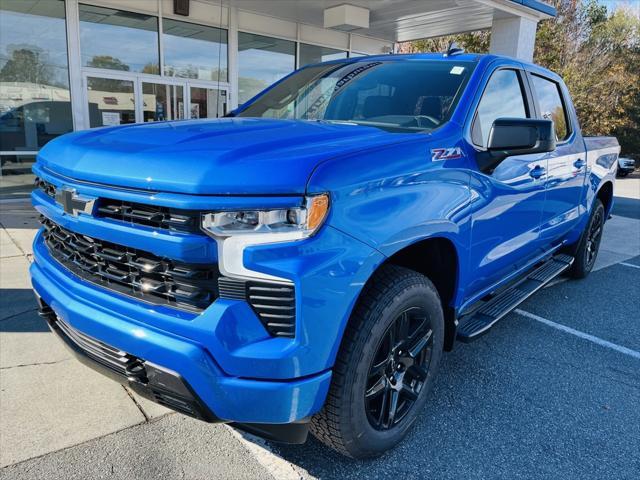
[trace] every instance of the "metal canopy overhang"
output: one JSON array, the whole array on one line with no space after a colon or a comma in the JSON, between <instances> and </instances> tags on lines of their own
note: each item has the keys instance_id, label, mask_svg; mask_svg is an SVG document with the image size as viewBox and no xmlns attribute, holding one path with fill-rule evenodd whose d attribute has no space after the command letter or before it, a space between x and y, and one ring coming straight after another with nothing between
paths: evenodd
<instances>
[{"instance_id":1,"label":"metal canopy overhang","mask_svg":"<svg viewBox=\"0 0 640 480\"><path fill-rule=\"evenodd\" d=\"M430 0L426 1L404 0L271 0L226 0L225 3L242 9L291 21L323 27L324 9L347 3L368 9L370 13L370 21L369 28L352 28L352 33L394 42L400 42L491 28L494 18L521 17L538 20L555 16L557 10L539 0Z\"/></svg>"}]
</instances>

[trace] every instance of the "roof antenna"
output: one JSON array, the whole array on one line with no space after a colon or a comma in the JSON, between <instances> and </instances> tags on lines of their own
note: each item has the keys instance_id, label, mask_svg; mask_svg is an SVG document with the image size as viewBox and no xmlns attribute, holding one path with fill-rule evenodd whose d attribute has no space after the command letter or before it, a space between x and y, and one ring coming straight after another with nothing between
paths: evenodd
<instances>
[{"instance_id":1,"label":"roof antenna","mask_svg":"<svg viewBox=\"0 0 640 480\"><path fill-rule=\"evenodd\" d=\"M456 42L452 41L451 41L448 46L447 51L444 55L446 57L463 54L465 52L464 48L458 46Z\"/></svg>"}]
</instances>

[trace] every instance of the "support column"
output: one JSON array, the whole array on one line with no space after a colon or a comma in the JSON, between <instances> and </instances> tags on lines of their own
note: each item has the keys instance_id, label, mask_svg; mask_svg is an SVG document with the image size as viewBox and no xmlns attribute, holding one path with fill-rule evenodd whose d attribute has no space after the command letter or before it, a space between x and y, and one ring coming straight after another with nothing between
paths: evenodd
<instances>
[{"instance_id":1,"label":"support column","mask_svg":"<svg viewBox=\"0 0 640 480\"><path fill-rule=\"evenodd\" d=\"M238 12L234 1L230 1L228 8L229 15L228 22L228 80L230 84L229 101L229 109L232 110L238 107L238 21Z\"/></svg>"},{"instance_id":2,"label":"support column","mask_svg":"<svg viewBox=\"0 0 640 480\"><path fill-rule=\"evenodd\" d=\"M83 86L80 53L79 24L79 13L78 0L65 0L65 9L67 36L68 47L67 48L68 62L70 85L70 95L71 107L74 131L81 130L88 127L89 122L86 116L85 94Z\"/></svg>"},{"instance_id":3,"label":"support column","mask_svg":"<svg viewBox=\"0 0 640 480\"><path fill-rule=\"evenodd\" d=\"M531 62L533 59L537 21L532 19L518 16L502 16L497 19L495 14L492 23L490 49L490 53L509 56L515 58L526 61Z\"/></svg>"}]
</instances>

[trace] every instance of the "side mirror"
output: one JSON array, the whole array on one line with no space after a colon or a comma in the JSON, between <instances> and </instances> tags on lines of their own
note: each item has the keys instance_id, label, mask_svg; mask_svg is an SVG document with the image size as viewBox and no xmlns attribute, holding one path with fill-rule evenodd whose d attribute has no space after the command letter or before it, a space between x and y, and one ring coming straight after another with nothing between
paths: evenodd
<instances>
[{"instance_id":1,"label":"side mirror","mask_svg":"<svg viewBox=\"0 0 640 480\"><path fill-rule=\"evenodd\" d=\"M552 120L512 118L498 118L493 124L489 136L487 151L481 153L478 157L480 171L492 171L501 161L510 156L550 152L556 149L555 133Z\"/></svg>"}]
</instances>

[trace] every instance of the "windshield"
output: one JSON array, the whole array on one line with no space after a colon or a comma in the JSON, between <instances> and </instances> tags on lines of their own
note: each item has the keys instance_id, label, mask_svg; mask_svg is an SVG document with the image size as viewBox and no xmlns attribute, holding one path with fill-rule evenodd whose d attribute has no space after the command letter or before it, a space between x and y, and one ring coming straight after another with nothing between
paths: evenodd
<instances>
[{"instance_id":1,"label":"windshield","mask_svg":"<svg viewBox=\"0 0 640 480\"><path fill-rule=\"evenodd\" d=\"M239 113L239 117L255 117L351 123L377 127L390 131L429 131L439 127L449 119L475 65L471 62L437 61L363 61L351 63L325 64L304 68L261 95Z\"/></svg>"}]
</instances>

